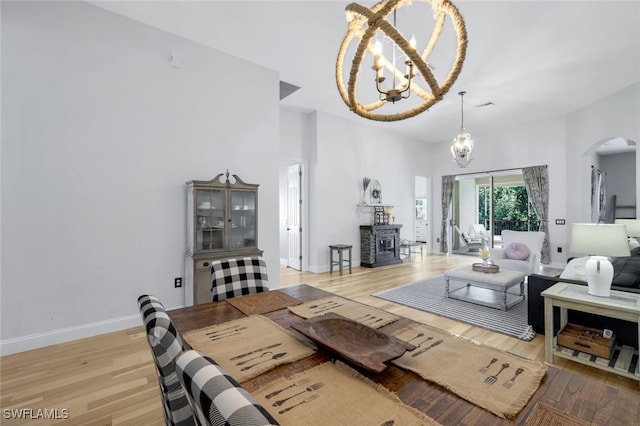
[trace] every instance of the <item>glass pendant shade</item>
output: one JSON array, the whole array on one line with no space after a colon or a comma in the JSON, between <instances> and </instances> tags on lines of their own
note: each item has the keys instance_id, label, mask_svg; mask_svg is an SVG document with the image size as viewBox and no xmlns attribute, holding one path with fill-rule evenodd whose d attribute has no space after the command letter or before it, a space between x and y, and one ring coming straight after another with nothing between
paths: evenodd
<instances>
[{"instance_id":1,"label":"glass pendant shade","mask_svg":"<svg viewBox=\"0 0 640 426\"><path fill-rule=\"evenodd\" d=\"M454 161L461 168L466 167L472 160L471 156L474 146L474 142L469 133L464 130L464 110L463 99L466 92L462 91L458 93L461 98L461 127L458 135L454 138L453 143L450 148L450 151Z\"/></svg>"},{"instance_id":2,"label":"glass pendant shade","mask_svg":"<svg viewBox=\"0 0 640 426\"><path fill-rule=\"evenodd\" d=\"M454 139L450 150L453 158L459 167L464 168L470 163L472 159L471 154L473 150L474 146L474 142L470 134L463 129L462 129Z\"/></svg>"}]
</instances>

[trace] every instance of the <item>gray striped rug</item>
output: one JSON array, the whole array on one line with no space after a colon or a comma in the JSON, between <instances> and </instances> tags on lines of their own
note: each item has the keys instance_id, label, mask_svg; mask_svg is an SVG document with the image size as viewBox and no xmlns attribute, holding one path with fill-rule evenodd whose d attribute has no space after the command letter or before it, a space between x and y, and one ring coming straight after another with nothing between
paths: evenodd
<instances>
[{"instance_id":1,"label":"gray striped rug","mask_svg":"<svg viewBox=\"0 0 640 426\"><path fill-rule=\"evenodd\" d=\"M491 308L463 301L447 298L445 294L445 282L443 276L439 276L433 278L382 291L371 295L379 298L456 320L528 341L535 337L535 332L528 323L527 316L527 304L525 299L507 311ZM509 291L519 291L518 285ZM451 290L456 288L452 281Z\"/></svg>"}]
</instances>

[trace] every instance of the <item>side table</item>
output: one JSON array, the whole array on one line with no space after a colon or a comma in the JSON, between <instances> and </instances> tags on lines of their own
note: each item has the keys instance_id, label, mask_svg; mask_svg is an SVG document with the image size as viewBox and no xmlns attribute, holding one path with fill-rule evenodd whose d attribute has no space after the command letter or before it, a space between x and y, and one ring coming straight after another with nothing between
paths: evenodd
<instances>
[{"instance_id":1,"label":"side table","mask_svg":"<svg viewBox=\"0 0 640 426\"><path fill-rule=\"evenodd\" d=\"M639 366L640 362L636 361L635 368L630 371L626 371L620 367L616 368L616 363L612 361L606 362L602 359L594 356L578 356L558 350L553 330L554 318L554 306L560 307L560 324L562 329L567 323L567 309L591 313L603 316L621 319L638 324L638 333L640 342L640 295L632 293L612 290L610 297L601 297L588 294L588 286L559 282L541 293L544 298L545 314L545 363L552 365L555 357L564 358L587 365L612 373L638 380L640 386L640 377ZM638 348L633 348L632 358L638 359Z\"/></svg>"}]
</instances>

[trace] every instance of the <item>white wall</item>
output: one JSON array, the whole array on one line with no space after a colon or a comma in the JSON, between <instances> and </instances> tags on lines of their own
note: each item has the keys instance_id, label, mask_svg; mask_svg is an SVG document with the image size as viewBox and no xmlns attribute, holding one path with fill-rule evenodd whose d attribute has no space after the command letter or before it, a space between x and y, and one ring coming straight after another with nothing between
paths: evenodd
<instances>
[{"instance_id":1,"label":"white wall","mask_svg":"<svg viewBox=\"0 0 640 426\"><path fill-rule=\"evenodd\" d=\"M260 183L259 247L264 250L272 282L279 282L278 253L278 73L157 30L81 2L2 2L2 182L1 334L3 354L140 324L136 301L139 295L148 292L159 296L168 308L184 305L184 290L173 288L173 278L184 276L185 228L185 182L192 179L206 180L228 169L250 183ZM171 49L182 57L182 69L172 67L170 62ZM227 70L233 70L233 80L244 82L232 85Z\"/></svg>"},{"instance_id":2,"label":"white wall","mask_svg":"<svg viewBox=\"0 0 640 426\"><path fill-rule=\"evenodd\" d=\"M370 209L357 208L361 197L361 181L364 176L379 180L382 187L383 203L394 205L395 223L402 224L401 238L413 239L414 176L425 174L428 148L424 143L383 131L370 125L366 122L358 123L321 112L307 113L282 110L281 121L288 129L282 129L280 153L286 158L299 155L306 166L306 184L310 189L305 192L306 208L305 219L309 225L303 229L303 269L318 272L329 271L329 245L340 243L353 245L353 265L360 265L360 248L359 225L371 223Z\"/></svg>"}]
</instances>

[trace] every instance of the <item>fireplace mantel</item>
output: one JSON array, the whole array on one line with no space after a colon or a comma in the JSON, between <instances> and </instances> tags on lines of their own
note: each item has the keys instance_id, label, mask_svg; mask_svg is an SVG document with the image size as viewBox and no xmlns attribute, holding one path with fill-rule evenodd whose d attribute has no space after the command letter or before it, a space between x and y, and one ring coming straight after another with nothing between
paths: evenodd
<instances>
[{"instance_id":1,"label":"fireplace mantel","mask_svg":"<svg viewBox=\"0 0 640 426\"><path fill-rule=\"evenodd\" d=\"M361 266L373 268L393 264L402 263L400 256L400 228L403 226L399 224L390 224L386 225L360 225L361 251Z\"/></svg>"}]
</instances>

